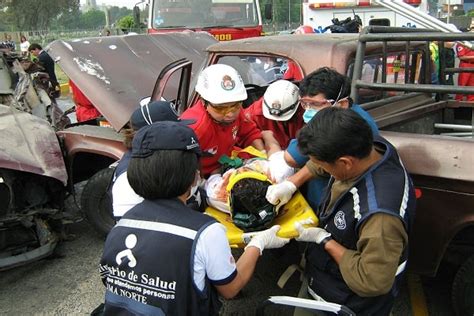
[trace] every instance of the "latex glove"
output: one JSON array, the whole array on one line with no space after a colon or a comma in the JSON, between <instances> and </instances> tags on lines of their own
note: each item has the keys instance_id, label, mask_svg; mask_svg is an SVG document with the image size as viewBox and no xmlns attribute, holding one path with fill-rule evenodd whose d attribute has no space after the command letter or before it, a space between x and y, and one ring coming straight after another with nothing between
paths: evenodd
<instances>
[{"instance_id":1,"label":"latex glove","mask_svg":"<svg viewBox=\"0 0 474 316\"><path fill-rule=\"evenodd\" d=\"M287 164L284 158L284 151L279 151L274 153L269 157L268 161L268 167L272 178L274 182L278 183L282 182L295 173L295 169Z\"/></svg>"},{"instance_id":2,"label":"latex glove","mask_svg":"<svg viewBox=\"0 0 474 316\"><path fill-rule=\"evenodd\" d=\"M329 237L331 237L331 234L324 229L319 227L311 227L307 228L303 227L303 224L309 224L305 222L295 222L294 226L300 235L296 238L297 241L310 242L315 242L319 244L324 240Z\"/></svg>"},{"instance_id":3,"label":"latex glove","mask_svg":"<svg viewBox=\"0 0 474 316\"><path fill-rule=\"evenodd\" d=\"M253 236L251 240L245 248L246 249L251 246L256 247L260 250L260 256L265 249L281 248L291 240L291 239L278 237L276 234L280 229L280 225L275 225L269 229L256 233Z\"/></svg>"},{"instance_id":4,"label":"latex glove","mask_svg":"<svg viewBox=\"0 0 474 316\"><path fill-rule=\"evenodd\" d=\"M266 194L266 198L271 204L276 205L282 205L287 203L291 198L297 189L295 185L290 181L286 180L281 183L269 186Z\"/></svg>"}]
</instances>

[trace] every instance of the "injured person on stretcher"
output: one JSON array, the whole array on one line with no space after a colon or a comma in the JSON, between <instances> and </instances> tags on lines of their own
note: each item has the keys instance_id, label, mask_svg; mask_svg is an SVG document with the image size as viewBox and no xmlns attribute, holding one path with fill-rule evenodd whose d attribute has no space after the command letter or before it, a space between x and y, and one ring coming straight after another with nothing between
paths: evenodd
<instances>
[{"instance_id":1,"label":"injured person on stretcher","mask_svg":"<svg viewBox=\"0 0 474 316\"><path fill-rule=\"evenodd\" d=\"M277 141L272 141L271 131L263 131L262 136L266 145L267 155L249 148L234 153L230 159L233 160L232 167L227 170L222 174L215 174L210 176L206 182L205 186L208 204L216 209L231 215L233 223L239 228L245 232L261 230L271 226L273 220L278 213L278 210L282 205L275 206L268 202L265 197L268 186L275 183L279 183L285 180L290 176L294 174L295 170L286 163L284 159L284 153ZM252 153L254 157L244 160L238 159L238 153Z\"/></svg>"}]
</instances>

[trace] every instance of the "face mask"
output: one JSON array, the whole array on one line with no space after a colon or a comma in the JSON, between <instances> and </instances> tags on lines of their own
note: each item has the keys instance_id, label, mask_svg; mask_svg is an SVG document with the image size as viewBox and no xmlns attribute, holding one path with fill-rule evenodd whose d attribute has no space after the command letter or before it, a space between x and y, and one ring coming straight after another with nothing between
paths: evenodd
<instances>
[{"instance_id":1,"label":"face mask","mask_svg":"<svg viewBox=\"0 0 474 316\"><path fill-rule=\"evenodd\" d=\"M318 110L312 108L305 110L305 111L303 115L303 119L306 124L315 116L318 111Z\"/></svg>"},{"instance_id":2,"label":"face mask","mask_svg":"<svg viewBox=\"0 0 474 316\"><path fill-rule=\"evenodd\" d=\"M200 177L200 173L198 172L197 172L195 177L194 184L191 188L189 196L186 199L187 201L191 199L193 197L198 198L200 199L200 195L199 197L196 195L197 190L198 192L199 185L201 181Z\"/></svg>"}]
</instances>

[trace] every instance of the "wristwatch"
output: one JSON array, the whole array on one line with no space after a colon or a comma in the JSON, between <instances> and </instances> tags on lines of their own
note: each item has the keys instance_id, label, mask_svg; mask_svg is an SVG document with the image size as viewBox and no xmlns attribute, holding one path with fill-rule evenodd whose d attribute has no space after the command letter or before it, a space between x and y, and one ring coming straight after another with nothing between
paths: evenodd
<instances>
[{"instance_id":1,"label":"wristwatch","mask_svg":"<svg viewBox=\"0 0 474 316\"><path fill-rule=\"evenodd\" d=\"M324 250L325 249L325 245L328 244L326 243L333 239L331 235L330 235L326 237L320 242L321 248L322 246Z\"/></svg>"}]
</instances>

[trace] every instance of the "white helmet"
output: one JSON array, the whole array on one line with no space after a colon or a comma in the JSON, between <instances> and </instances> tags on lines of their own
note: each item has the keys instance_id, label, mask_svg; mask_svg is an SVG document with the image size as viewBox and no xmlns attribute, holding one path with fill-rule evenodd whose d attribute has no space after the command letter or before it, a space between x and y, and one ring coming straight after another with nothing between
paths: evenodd
<instances>
[{"instance_id":1,"label":"white helmet","mask_svg":"<svg viewBox=\"0 0 474 316\"><path fill-rule=\"evenodd\" d=\"M204 100L214 104L218 104L241 101L247 99L247 92L240 74L232 67L224 64L214 64L204 69L199 75L195 89Z\"/></svg>"},{"instance_id":2,"label":"white helmet","mask_svg":"<svg viewBox=\"0 0 474 316\"><path fill-rule=\"evenodd\" d=\"M278 80L268 86L263 98L262 106L263 114L267 119L279 121L287 121L292 117L297 110L299 97L299 88L291 82L286 80Z\"/></svg>"}]
</instances>

